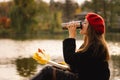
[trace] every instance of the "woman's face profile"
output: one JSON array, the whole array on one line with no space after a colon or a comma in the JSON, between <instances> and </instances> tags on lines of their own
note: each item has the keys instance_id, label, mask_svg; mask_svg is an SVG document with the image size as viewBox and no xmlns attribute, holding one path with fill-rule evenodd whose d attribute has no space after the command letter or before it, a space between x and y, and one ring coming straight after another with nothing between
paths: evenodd
<instances>
[{"instance_id":1,"label":"woman's face profile","mask_svg":"<svg viewBox=\"0 0 120 80\"><path fill-rule=\"evenodd\" d=\"M80 30L80 34L86 35L87 31L87 30L89 23L87 19L85 19L82 24L82 29Z\"/></svg>"}]
</instances>

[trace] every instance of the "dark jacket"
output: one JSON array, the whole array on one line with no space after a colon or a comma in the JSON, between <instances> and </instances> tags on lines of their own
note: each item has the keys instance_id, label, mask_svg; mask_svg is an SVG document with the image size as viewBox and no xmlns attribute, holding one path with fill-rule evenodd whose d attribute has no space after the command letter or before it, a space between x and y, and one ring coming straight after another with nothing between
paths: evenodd
<instances>
[{"instance_id":1,"label":"dark jacket","mask_svg":"<svg viewBox=\"0 0 120 80\"><path fill-rule=\"evenodd\" d=\"M110 74L108 63L108 62L103 59L104 58L99 58L92 56L92 53L94 50L91 45L90 49L89 47L87 51L83 53L79 52L76 53L75 51L76 47L75 39L71 38L68 38L64 40L63 43L63 53L65 62L70 66L72 72L76 74L77 76L78 74L79 79L82 80L109 80Z\"/></svg>"}]
</instances>

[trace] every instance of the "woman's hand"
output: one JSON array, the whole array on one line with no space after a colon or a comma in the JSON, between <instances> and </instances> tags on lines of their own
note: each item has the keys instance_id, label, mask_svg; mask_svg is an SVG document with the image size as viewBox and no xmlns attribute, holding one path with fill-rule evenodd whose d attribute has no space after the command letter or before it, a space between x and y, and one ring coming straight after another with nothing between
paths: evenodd
<instances>
[{"instance_id":1,"label":"woman's hand","mask_svg":"<svg viewBox=\"0 0 120 80\"><path fill-rule=\"evenodd\" d=\"M67 26L69 33L69 38L75 38L76 37L76 33L77 23L76 24L73 20L72 22L70 22Z\"/></svg>"}]
</instances>

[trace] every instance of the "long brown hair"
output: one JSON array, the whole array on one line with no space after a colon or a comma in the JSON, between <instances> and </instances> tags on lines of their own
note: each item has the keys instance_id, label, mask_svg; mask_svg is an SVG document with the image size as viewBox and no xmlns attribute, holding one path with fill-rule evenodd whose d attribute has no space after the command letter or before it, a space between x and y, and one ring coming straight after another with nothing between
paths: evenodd
<instances>
[{"instance_id":1,"label":"long brown hair","mask_svg":"<svg viewBox=\"0 0 120 80\"><path fill-rule=\"evenodd\" d=\"M88 48L92 46L94 48L93 55L94 56L100 57L104 57L105 60L109 60L109 53L106 41L104 36L105 34L106 33L100 34L99 34L96 32L94 31L96 30L92 29L94 28L89 25L87 31L87 33L84 37L84 41L80 49L79 48L77 52L84 52L88 50ZM100 50L100 46L102 46L102 50L100 52L99 48Z\"/></svg>"}]
</instances>

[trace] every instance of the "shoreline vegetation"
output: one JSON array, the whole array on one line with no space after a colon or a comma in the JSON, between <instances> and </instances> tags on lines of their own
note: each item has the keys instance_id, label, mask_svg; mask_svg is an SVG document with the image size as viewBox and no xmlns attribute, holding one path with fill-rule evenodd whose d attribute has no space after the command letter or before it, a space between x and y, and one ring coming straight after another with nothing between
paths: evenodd
<instances>
[{"instance_id":1,"label":"shoreline vegetation","mask_svg":"<svg viewBox=\"0 0 120 80\"><path fill-rule=\"evenodd\" d=\"M39 34L34 33L28 34L25 35L27 36L18 36L23 34L12 34L12 36L11 36L8 34L0 36L0 39L7 39L20 40L33 40L37 39L35 40L39 39L43 40L41 39L51 39L60 40L68 37L68 33L66 29L65 31L52 33L45 31L40 31ZM105 36L107 41L118 42L120 41L120 33L106 33L106 35ZM82 35L79 34L79 31L77 31L77 39L82 39Z\"/></svg>"},{"instance_id":2,"label":"shoreline vegetation","mask_svg":"<svg viewBox=\"0 0 120 80\"><path fill-rule=\"evenodd\" d=\"M107 36L105 37L109 40L120 41L119 37L120 35L119 18L120 20L119 11L119 0L112 1L107 0L102 3L100 2L102 1L97 1L97 3L95 0L87 1L80 5L72 0L65 0L65 3L57 2L53 1L55 0L50 0L50 3L47 3L42 0L26 0L28 1L20 0L11 0L13 1L5 2L1 2L0 5L0 38L7 38L19 40L34 39L62 39L67 36L67 31L63 30L62 31L61 23L66 22L68 22L74 20L84 20L85 15L89 12L94 11L92 12L99 13L105 20L106 26L106 30ZM77 38L81 38L81 35L80 37ZM96 3L96 5L92 5L95 4Z\"/></svg>"}]
</instances>

